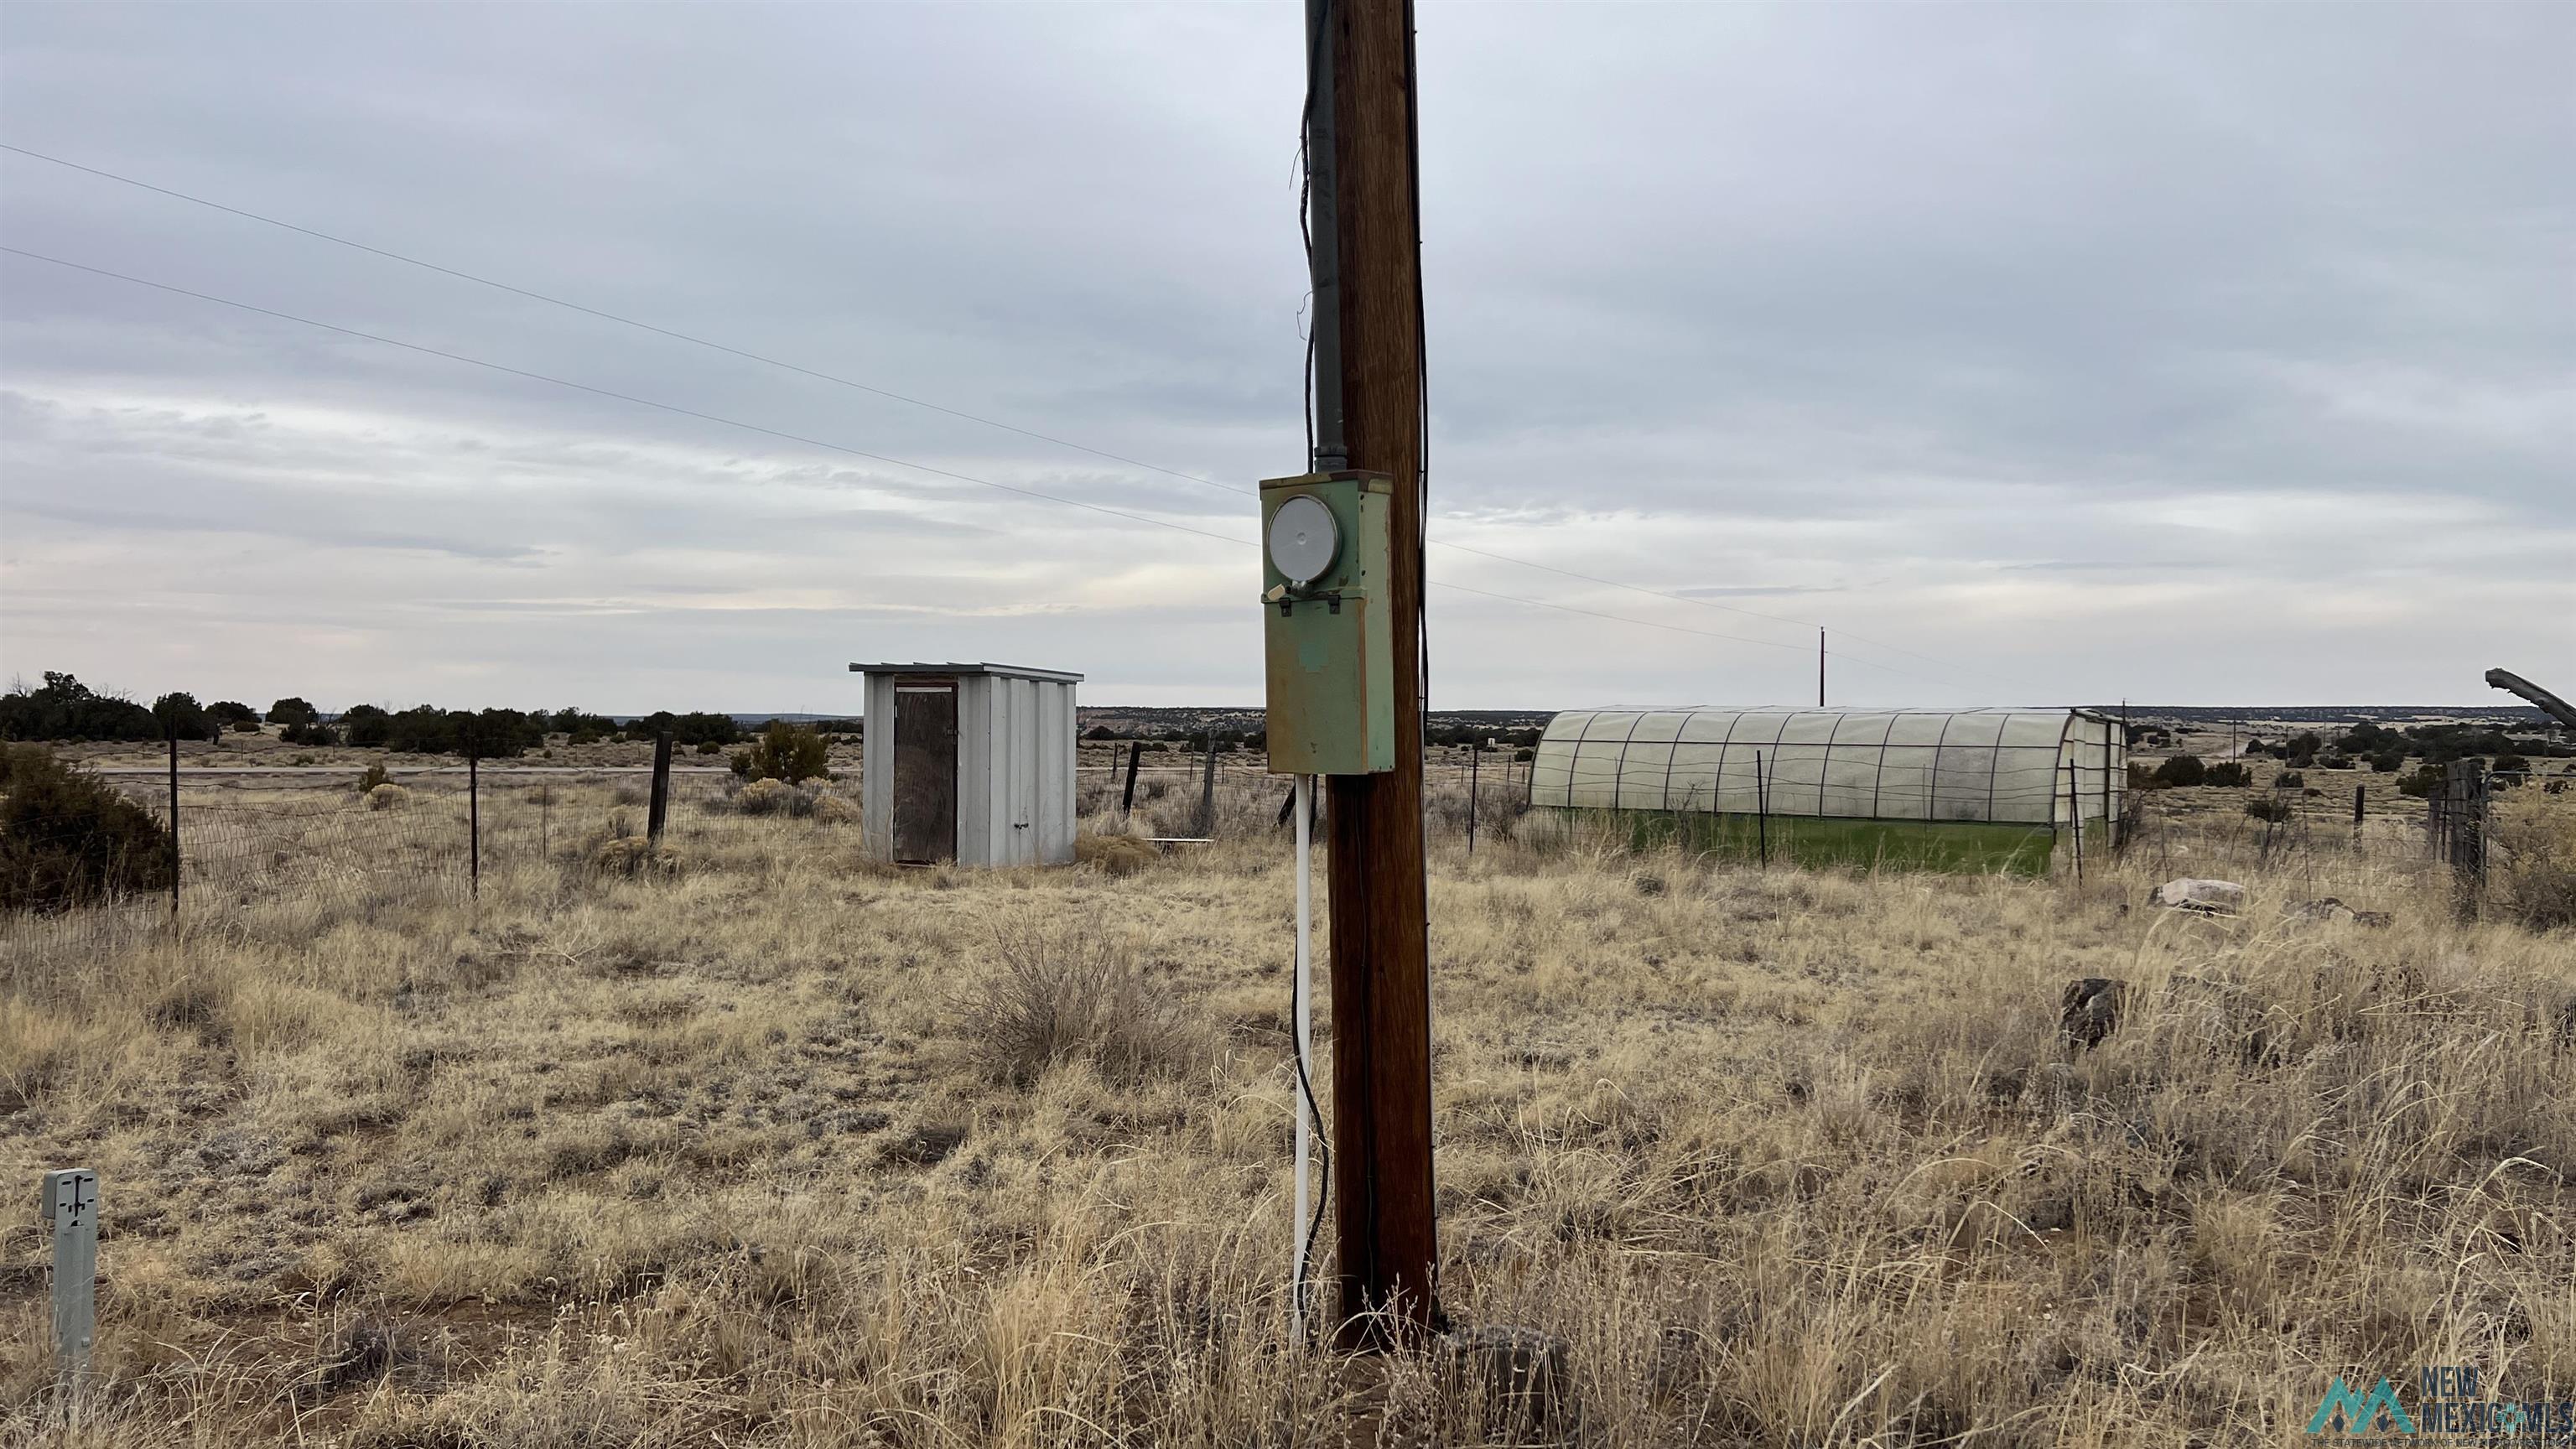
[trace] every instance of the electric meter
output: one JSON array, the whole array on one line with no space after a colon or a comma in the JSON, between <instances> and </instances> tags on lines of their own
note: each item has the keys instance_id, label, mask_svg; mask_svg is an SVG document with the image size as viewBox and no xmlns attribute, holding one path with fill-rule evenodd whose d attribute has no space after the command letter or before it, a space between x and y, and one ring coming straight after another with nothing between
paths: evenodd
<instances>
[{"instance_id":1,"label":"electric meter","mask_svg":"<svg viewBox=\"0 0 2576 1449\"><path fill-rule=\"evenodd\" d=\"M1310 495L1289 496L1269 518L1268 547L1271 564L1293 590L1306 587L1330 566L1339 550L1339 531L1330 508Z\"/></svg>"},{"instance_id":2,"label":"electric meter","mask_svg":"<svg viewBox=\"0 0 2576 1449\"><path fill-rule=\"evenodd\" d=\"M1389 520L1393 482L1386 474L1340 471L1266 480L1260 487L1264 518L1264 620L1269 768L1272 773L1343 775L1383 772L1394 769L1392 617L1389 606Z\"/></svg>"}]
</instances>

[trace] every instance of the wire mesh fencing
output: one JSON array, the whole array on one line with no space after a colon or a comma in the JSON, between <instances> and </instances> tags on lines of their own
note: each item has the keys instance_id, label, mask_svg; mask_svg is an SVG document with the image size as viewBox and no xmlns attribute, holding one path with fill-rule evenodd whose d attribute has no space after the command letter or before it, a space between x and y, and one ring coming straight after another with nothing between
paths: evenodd
<instances>
[{"instance_id":1,"label":"wire mesh fencing","mask_svg":"<svg viewBox=\"0 0 2576 1449\"><path fill-rule=\"evenodd\" d=\"M75 888L51 891L37 905L0 914L0 952L87 947L289 899L313 908L400 893L474 897L494 874L525 868L564 869L593 865L607 841L644 837L650 829L651 772L476 766L400 770L383 779L322 771L182 771L174 794L166 777L116 776L118 789L150 823L149 837L130 831L132 861L101 861ZM715 816L826 817L857 821L856 804L819 805L824 789L749 791L726 770L673 770L666 797L666 829ZM171 820L176 800L175 882ZM42 819L17 822L21 829L45 827Z\"/></svg>"}]
</instances>

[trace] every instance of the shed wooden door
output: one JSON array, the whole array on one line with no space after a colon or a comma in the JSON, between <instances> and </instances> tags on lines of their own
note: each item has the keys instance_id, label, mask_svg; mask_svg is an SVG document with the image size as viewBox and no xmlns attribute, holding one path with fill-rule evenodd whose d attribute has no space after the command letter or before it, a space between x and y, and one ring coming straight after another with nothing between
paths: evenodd
<instances>
[{"instance_id":1,"label":"shed wooden door","mask_svg":"<svg viewBox=\"0 0 2576 1449\"><path fill-rule=\"evenodd\" d=\"M893 748L892 809L893 856L900 863L927 863L953 859L956 855L958 799L958 727L957 690L953 684L897 686Z\"/></svg>"}]
</instances>

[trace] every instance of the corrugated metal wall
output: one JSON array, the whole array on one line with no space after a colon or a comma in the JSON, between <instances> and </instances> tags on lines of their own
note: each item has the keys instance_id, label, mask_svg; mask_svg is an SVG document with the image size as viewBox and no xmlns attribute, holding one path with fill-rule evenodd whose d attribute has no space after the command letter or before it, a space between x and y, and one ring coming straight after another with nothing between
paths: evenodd
<instances>
[{"instance_id":1,"label":"corrugated metal wall","mask_svg":"<svg viewBox=\"0 0 2576 1449\"><path fill-rule=\"evenodd\" d=\"M893 675L864 675L861 800L863 848L872 859L892 858L892 817L894 686Z\"/></svg>"}]
</instances>

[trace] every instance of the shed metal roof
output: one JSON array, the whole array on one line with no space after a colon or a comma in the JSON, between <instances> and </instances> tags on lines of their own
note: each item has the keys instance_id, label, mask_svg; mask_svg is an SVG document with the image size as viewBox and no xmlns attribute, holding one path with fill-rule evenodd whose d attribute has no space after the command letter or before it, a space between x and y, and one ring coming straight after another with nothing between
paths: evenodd
<instances>
[{"instance_id":1,"label":"shed metal roof","mask_svg":"<svg viewBox=\"0 0 2576 1449\"><path fill-rule=\"evenodd\" d=\"M853 662L848 665L849 671L867 675L910 674L963 676L968 675L986 675L1056 682L1080 682L1085 676L1076 673L997 663L927 662L899 663L865 663Z\"/></svg>"}]
</instances>

